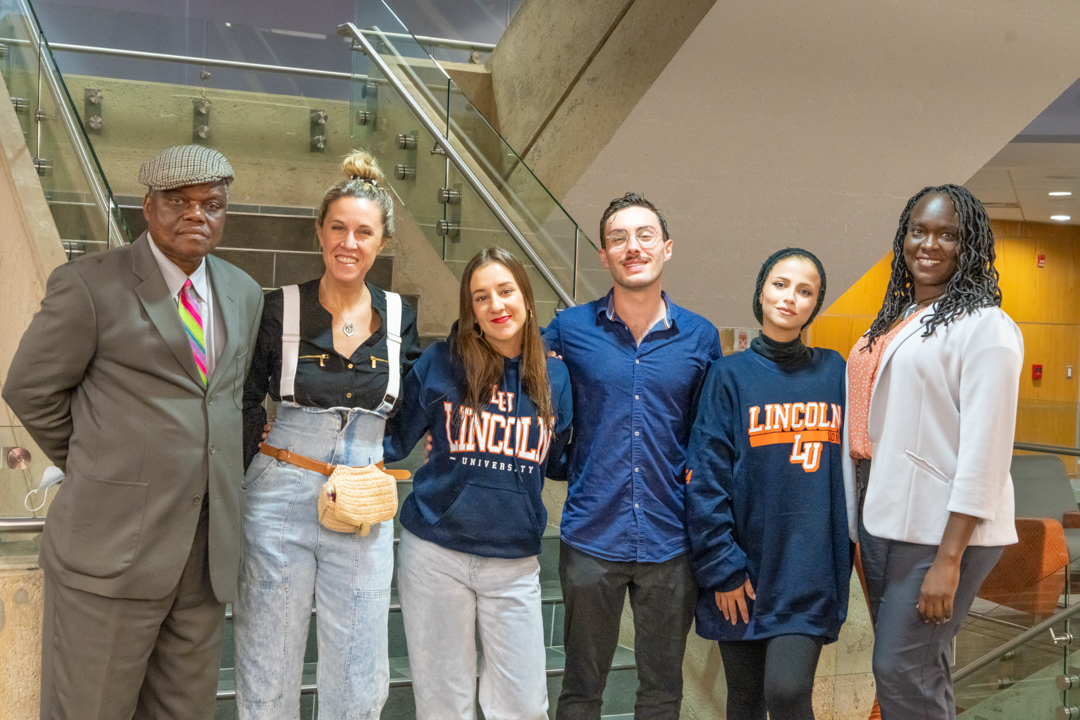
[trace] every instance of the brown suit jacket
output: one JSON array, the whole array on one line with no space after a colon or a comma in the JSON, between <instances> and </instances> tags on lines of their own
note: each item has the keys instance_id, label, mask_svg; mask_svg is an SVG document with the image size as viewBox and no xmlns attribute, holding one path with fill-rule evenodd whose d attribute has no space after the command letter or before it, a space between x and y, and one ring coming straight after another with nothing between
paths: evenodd
<instances>
[{"instance_id":1,"label":"brown suit jacket","mask_svg":"<svg viewBox=\"0 0 1080 720\"><path fill-rule=\"evenodd\" d=\"M191 549L204 493L210 496L209 560L214 593L223 603L234 599L237 579L242 515L242 391L261 316L263 297L260 287L244 272L217 257L206 257L214 298L224 318L226 341L207 388L203 387L177 309L144 234L130 246L82 258L57 268L50 277L42 305L22 339L3 388L3 396L37 444L67 475L46 517L41 566L63 585L109 597L137 599L162 599L177 585Z\"/></svg>"}]
</instances>

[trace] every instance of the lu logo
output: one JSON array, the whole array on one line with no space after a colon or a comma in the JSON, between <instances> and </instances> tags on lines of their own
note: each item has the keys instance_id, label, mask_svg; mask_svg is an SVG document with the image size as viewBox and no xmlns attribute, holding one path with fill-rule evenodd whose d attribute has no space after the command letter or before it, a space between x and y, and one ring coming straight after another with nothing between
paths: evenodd
<instances>
[{"instance_id":1,"label":"lu logo","mask_svg":"<svg viewBox=\"0 0 1080 720\"><path fill-rule=\"evenodd\" d=\"M802 435L796 433L792 447L792 451L789 461L793 464L801 464L805 472L814 472L819 468L822 448L822 442L802 442Z\"/></svg>"}]
</instances>

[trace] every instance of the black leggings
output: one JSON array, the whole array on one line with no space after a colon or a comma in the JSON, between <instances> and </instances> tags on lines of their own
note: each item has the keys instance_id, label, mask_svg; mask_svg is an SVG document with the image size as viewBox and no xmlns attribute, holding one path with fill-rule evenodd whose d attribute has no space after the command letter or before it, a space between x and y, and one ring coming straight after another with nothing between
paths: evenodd
<instances>
[{"instance_id":1,"label":"black leggings","mask_svg":"<svg viewBox=\"0 0 1080 720\"><path fill-rule=\"evenodd\" d=\"M802 635L782 635L763 640L719 643L727 684L727 720L765 720L767 710L770 720L813 720L812 697L816 668L824 638Z\"/></svg>"}]
</instances>

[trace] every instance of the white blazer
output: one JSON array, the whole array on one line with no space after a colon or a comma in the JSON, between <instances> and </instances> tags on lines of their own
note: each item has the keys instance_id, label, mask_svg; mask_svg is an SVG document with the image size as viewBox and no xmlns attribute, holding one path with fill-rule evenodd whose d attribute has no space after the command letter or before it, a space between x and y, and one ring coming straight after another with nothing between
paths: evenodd
<instances>
[{"instance_id":1,"label":"white blazer","mask_svg":"<svg viewBox=\"0 0 1080 720\"><path fill-rule=\"evenodd\" d=\"M951 511L981 518L969 543L975 546L1000 546L1017 542L1014 521L1014 493L1010 470L1020 373L1024 356L1022 335L1016 324L1000 308L986 308L937 328L930 337L922 338L924 328L918 317L903 328L884 351L873 388L868 418L873 457L862 521L870 534L881 538L927 545L939 545ZM843 440L844 474L850 537L857 542L857 493L855 485L855 464L849 454L849 424L845 422Z\"/></svg>"}]
</instances>

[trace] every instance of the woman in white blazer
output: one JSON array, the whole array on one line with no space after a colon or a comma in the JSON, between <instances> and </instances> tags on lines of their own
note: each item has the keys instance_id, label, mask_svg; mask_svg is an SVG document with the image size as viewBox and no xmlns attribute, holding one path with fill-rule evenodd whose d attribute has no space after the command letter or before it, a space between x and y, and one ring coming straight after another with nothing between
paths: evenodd
<instances>
[{"instance_id":1,"label":"woman in white blazer","mask_svg":"<svg viewBox=\"0 0 1080 720\"><path fill-rule=\"evenodd\" d=\"M908 201L895 236L893 270L883 305L873 325L853 349L848 364L848 415L844 433L845 481L851 539L859 543L876 640L873 665L883 720L955 718L950 667L953 641L983 581L1000 557L1003 546L1016 542L1010 466L1023 342L1018 326L1002 311L991 226L982 204L961 186L926 187Z\"/></svg>"}]
</instances>

